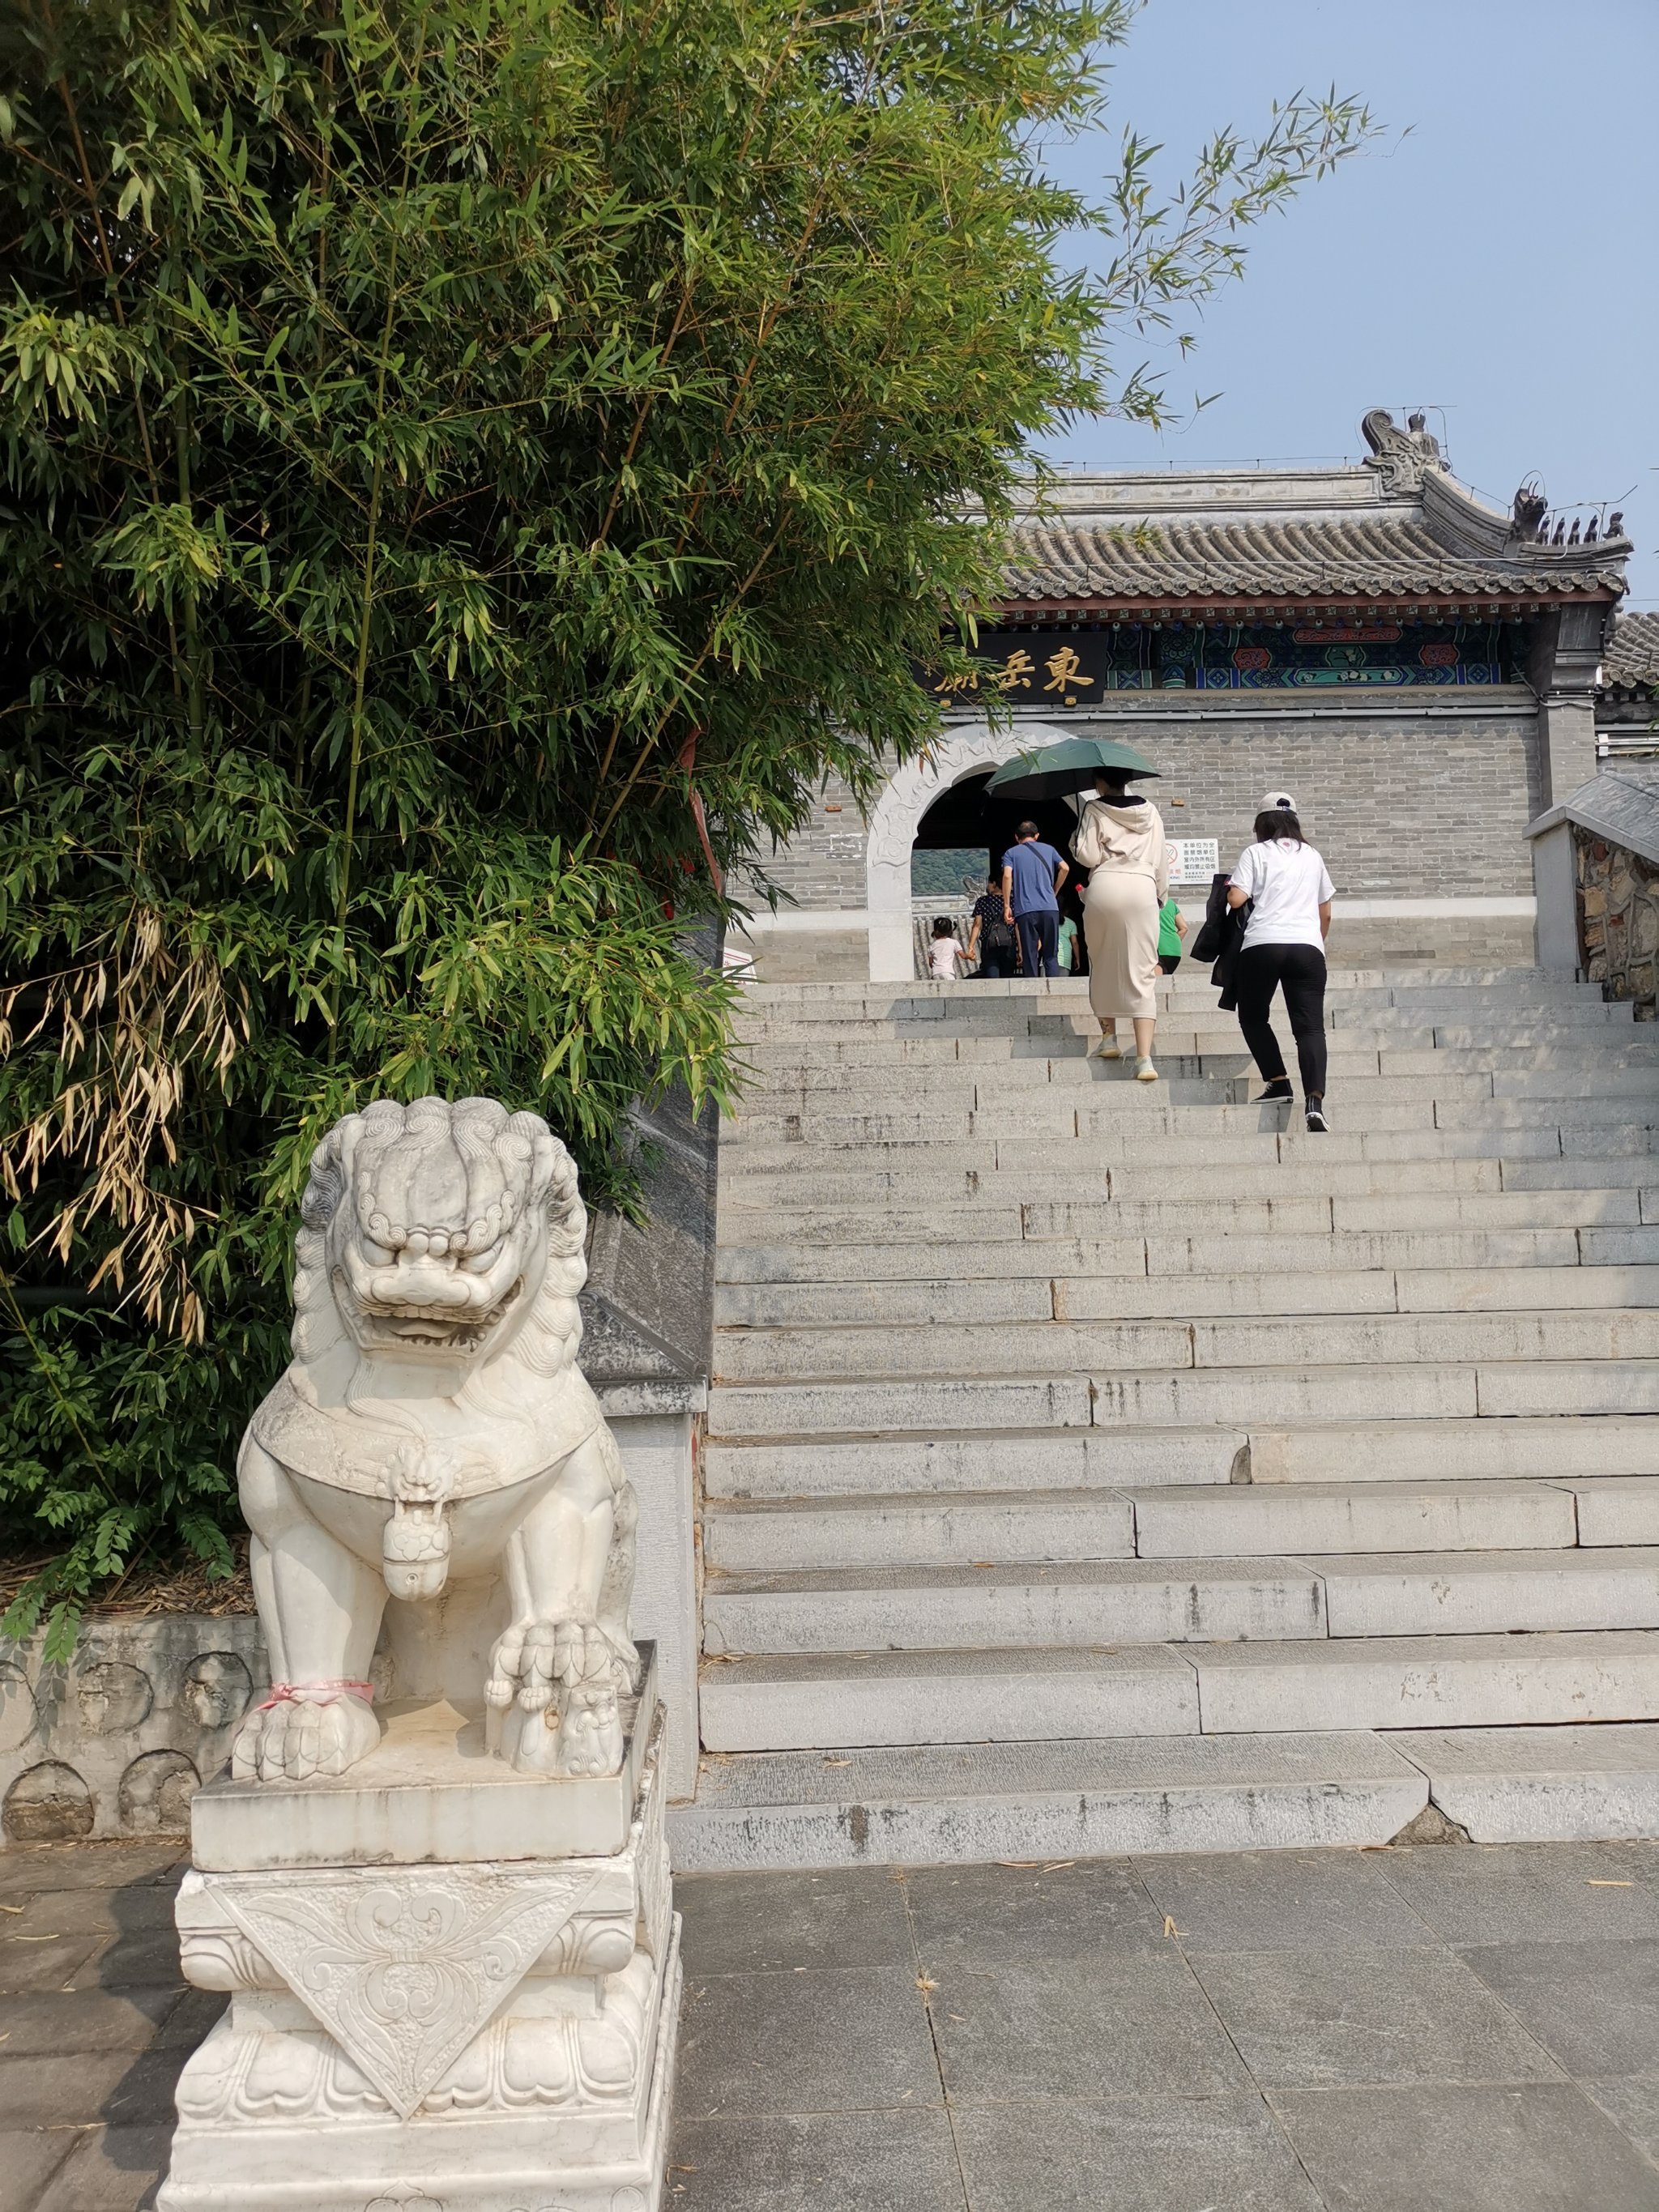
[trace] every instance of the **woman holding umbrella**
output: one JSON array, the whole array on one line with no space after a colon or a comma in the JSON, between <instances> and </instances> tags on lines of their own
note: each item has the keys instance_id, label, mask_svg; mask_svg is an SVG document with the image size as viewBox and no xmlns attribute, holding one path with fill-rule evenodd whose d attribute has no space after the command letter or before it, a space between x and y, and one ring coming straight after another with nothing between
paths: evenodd
<instances>
[{"instance_id":1,"label":"woman holding umbrella","mask_svg":"<svg viewBox=\"0 0 1659 2212\"><path fill-rule=\"evenodd\" d=\"M1157 951L1160 910L1168 895L1170 863L1162 820L1153 805L1126 787L1130 778L1156 777L1158 772L1132 748L1107 739L1078 738L1048 746L1001 769L991 779L989 790L1011 798L1035 798L1075 793L1092 773L1096 795L1085 805L1070 848L1079 866L1091 872L1083 902L1091 1006L1102 1033L1090 1056L1108 1059L1122 1057L1115 1025L1123 1018L1133 1022L1137 1080L1151 1082L1159 1079L1152 1057L1160 968Z\"/></svg>"},{"instance_id":2,"label":"woman holding umbrella","mask_svg":"<svg viewBox=\"0 0 1659 2212\"><path fill-rule=\"evenodd\" d=\"M1096 774L1096 797L1085 806L1072 846L1073 856L1091 872L1085 898L1085 927L1090 957L1090 998L1102 1035L1091 1056L1109 1059L1122 1055L1115 1031L1119 1018L1133 1020L1137 1079L1146 1083L1158 1079L1152 1057L1160 966L1158 952L1160 911L1168 895L1170 863L1162 817L1141 794L1127 790L1127 777L1157 773L1136 758L1136 764L1114 763Z\"/></svg>"}]
</instances>

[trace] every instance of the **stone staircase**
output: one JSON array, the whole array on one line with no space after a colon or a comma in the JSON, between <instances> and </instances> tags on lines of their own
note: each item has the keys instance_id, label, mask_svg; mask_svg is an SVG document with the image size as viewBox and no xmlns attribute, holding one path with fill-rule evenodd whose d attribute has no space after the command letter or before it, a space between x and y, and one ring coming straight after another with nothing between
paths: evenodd
<instances>
[{"instance_id":1,"label":"stone staircase","mask_svg":"<svg viewBox=\"0 0 1659 2212\"><path fill-rule=\"evenodd\" d=\"M1403 1831L1503 1837L1659 1833L1659 1036L1586 988L1529 970L1333 972L1329 1136L1308 1136L1296 1111L1249 1105L1250 1064L1202 972L1164 988L1156 1088L1083 1056L1092 1030L1080 983L754 987L744 1022L755 1079L721 1149L716 1372L705 1462L703 1759L696 1803L674 1816L681 1867L830 1865L1386 1841Z\"/></svg>"}]
</instances>

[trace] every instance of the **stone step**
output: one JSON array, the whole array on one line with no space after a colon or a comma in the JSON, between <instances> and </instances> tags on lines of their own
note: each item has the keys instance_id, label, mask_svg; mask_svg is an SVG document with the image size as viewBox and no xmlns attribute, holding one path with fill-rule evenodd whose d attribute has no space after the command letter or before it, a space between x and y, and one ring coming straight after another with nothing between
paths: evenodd
<instances>
[{"instance_id":1,"label":"stone step","mask_svg":"<svg viewBox=\"0 0 1659 2212\"><path fill-rule=\"evenodd\" d=\"M1097 1379L1092 1407L1097 1426L1121 1420L1133 1425L1194 1425L1212 1419L1249 1427L1326 1425L1334 1422L1582 1414L1632 1414L1659 1412L1659 1362L1609 1359L1585 1361L1511 1361L1459 1366L1424 1362L1401 1366L1362 1364L1302 1368L1216 1369Z\"/></svg>"},{"instance_id":2,"label":"stone step","mask_svg":"<svg viewBox=\"0 0 1659 2212\"><path fill-rule=\"evenodd\" d=\"M928 1019L968 1018L1006 1007L1036 1017L1088 1006L1089 978L1067 975L1055 978L971 978L946 983L921 978L890 984L850 981L815 997L792 988L746 992L739 1005L746 1016L835 1019L859 1012ZM1331 966L1327 974L1328 996L1388 1004L1412 1000L1473 999L1476 1003L1600 1002L1600 986L1538 969L1457 973ZM1214 995L1206 966L1188 963L1174 975L1156 979L1158 1003L1204 1003Z\"/></svg>"},{"instance_id":3,"label":"stone step","mask_svg":"<svg viewBox=\"0 0 1659 2212\"><path fill-rule=\"evenodd\" d=\"M823 1152L899 1143L957 1146L1115 1136L1130 1115L1152 1134L1278 1135L1288 1117L1285 1109L1249 1103L1202 1103L1188 1096L1207 1087L1170 1081L1142 1085L1127 1078L1106 1090L1091 1091L1078 1104L1045 1086L1028 1098L982 1109L956 1106L932 1110L900 1106L866 1112L744 1113L723 1142L735 1153L753 1147L794 1144ZM1635 1097L1522 1098L1371 1100L1358 1091L1331 1091L1330 1111L1335 1127L1350 1131L1652 1128L1659 1124L1659 1100Z\"/></svg>"},{"instance_id":4,"label":"stone step","mask_svg":"<svg viewBox=\"0 0 1659 2212\"><path fill-rule=\"evenodd\" d=\"M1536 1631L1659 1630L1659 1553L1647 1548L1504 1550L1285 1557L981 1561L977 1565L914 1563L720 1576L704 1589L705 1650L710 1654L978 1650L1317 1638L1351 1639L1504 1635Z\"/></svg>"},{"instance_id":5,"label":"stone step","mask_svg":"<svg viewBox=\"0 0 1659 2212\"><path fill-rule=\"evenodd\" d=\"M982 1244L1082 1239L1092 1242L1137 1237L1176 1238L1194 1234L1398 1231L1443 1231L1454 1227L1498 1231L1644 1226L1641 1200L1652 1196L1659 1213L1659 1194L1616 1189L1579 1192L1401 1193L1346 1195L1291 1194L1212 1201L1192 1198L1097 1200L891 1209L873 1224L868 1209L804 1207L788 1226L802 1246L823 1249L847 1241L921 1246L933 1252L956 1244L976 1252ZM776 1244L786 1224L757 1210L753 1217L721 1216L720 1243Z\"/></svg>"},{"instance_id":6,"label":"stone step","mask_svg":"<svg viewBox=\"0 0 1659 2212\"><path fill-rule=\"evenodd\" d=\"M916 1142L819 1151L797 1143L734 1148L722 1169L721 1194L746 1206L768 1193L780 1200L808 1188L820 1204L830 1193L905 1203L919 1194L933 1200L1001 1191L1016 1197L1033 1194L1044 1178L1066 1185L1115 1165L1181 1166L1485 1158L1510 1162L1650 1158L1659 1149L1659 1133L1642 1126L1601 1128L1443 1131L1427 1126L1402 1133L1334 1129L1320 1136L1306 1132L1295 1114L1285 1127L1206 1139L1197 1133L1120 1128L1105 1136L937 1145Z\"/></svg>"},{"instance_id":7,"label":"stone step","mask_svg":"<svg viewBox=\"0 0 1659 2212\"><path fill-rule=\"evenodd\" d=\"M1031 1177L1078 1177L1118 1164L1179 1166L1468 1158L1495 1158L1508 1162L1640 1159L1659 1152L1659 1132L1642 1125L1562 1128L1547 1124L1522 1130L1443 1130L1426 1125L1407 1131L1331 1130L1314 1135L1294 1113L1281 1126L1206 1139L1198 1132L1124 1126L1103 1135L937 1144L918 1141L822 1151L797 1143L734 1148L723 1170L722 1189L742 1198L769 1186L779 1197L809 1181L815 1191L836 1186L861 1193L924 1188L932 1197L948 1177L973 1175L977 1189L1012 1188L1013 1176L1028 1190Z\"/></svg>"},{"instance_id":8,"label":"stone step","mask_svg":"<svg viewBox=\"0 0 1659 2212\"><path fill-rule=\"evenodd\" d=\"M1240 1643L1192 1648L1199 1674L1201 1725L1209 1735L1328 1729L1490 1727L1659 1717L1659 1633L1641 1629L1595 1632L1536 1632L1498 1636L1441 1636Z\"/></svg>"},{"instance_id":9,"label":"stone step","mask_svg":"<svg viewBox=\"0 0 1659 2212\"><path fill-rule=\"evenodd\" d=\"M1405 1364L1152 1370L1089 1379L1076 1376L715 1385L710 1393L710 1426L719 1437L793 1437L1098 1426L1282 1428L1352 1422L1458 1419L1485 1416L1650 1413L1659 1410L1659 1362L1601 1359L1583 1362L1494 1363L1485 1367L1424 1362Z\"/></svg>"},{"instance_id":10,"label":"stone step","mask_svg":"<svg viewBox=\"0 0 1659 2212\"><path fill-rule=\"evenodd\" d=\"M739 1752L1077 1738L1091 1732L1102 1739L1197 1733L1219 1741L1243 1734L1429 1724L1443 1727L1570 1724L1577 1718L1647 1719L1659 1712L1659 1634L1644 1630L1229 1644L1189 1642L1102 1651L1035 1648L744 1656L705 1666L701 1690L708 1749Z\"/></svg>"},{"instance_id":11,"label":"stone step","mask_svg":"<svg viewBox=\"0 0 1659 2212\"><path fill-rule=\"evenodd\" d=\"M1143 1488L1162 1483L1227 1485L1244 1462L1248 1440L1243 1431L1208 1427L1189 1431L1008 1430L991 1432L748 1443L711 1437L704 1452L704 1477L711 1496L721 1498L800 1499L920 1492L931 1498L951 1492L1110 1489L1129 1483Z\"/></svg>"},{"instance_id":12,"label":"stone step","mask_svg":"<svg viewBox=\"0 0 1659 2212\"><path fill-rule=\"evenodd\" d=\"M791 1576L711 1577L703 1590L704 1650L707 1655L907 1650L932 1650L1324 1637L1325 1626L1319 1578L1294 1561L1236 1559L1211 1562L1141 1561L1064 1562L1042 1567L1017 1565L845 1569Z\"/></svg>"},{"instance_id":13,"label":"stone step","mask_svg":"<svg viewBox=\"0 0 1659 2212\"><path fill-rule=\"evenodd\" d=\"M1113 1104L1134 1080L1131 1064L1074 1059L1024 1060L990 1069L958 1066L908 1072L898 1081L891 1070L842 1071L829 1084L817 1070L792 1078L769 1068L742 1093L743 1118L811 1112L832 1100L839 1113L882 1112L899 1099L934 1109L1017 1109L1031 1102ZM1496 1098L1563 1100L1627 1098L1651 1104L1659 1094L1659 1076L1650 1064L1619 1067L1592 1058L1568 1068L1455 1069L1426 1054L1430 1066L1419 1070L1383 1069L1369 1054L1332 1055L1329 1095L1353 1102L1410 1103L1425 1098L1464 1103ZM1252 1066L1210 1067L1213 1055L1202 1055L1175 1072L1168 1046L1162 1054L1166 1097L1191 1104L1247 1103L1261 1082ZM1149 1086L1136 1085L1131 1096L1145 1097Z\"/></svg>"},{"instance_id":14,"label":"stone step","mask_svg":"<svg viewBox=\"0 0 1659 2212\"><path fill-rule=\"evenodd\" d=\"M823 1007L843 1004L951 1003L994 995L1044 1002L1086 993L1086 977L1028 978L1016 977L946 982L919 978L884 981L845 979L751 983L744 988L744 1004ZM1397 962L1392 964L1332 964L1328 971L1330 988L1387 988L1508 989L1546 987L1583 996L1598 988L1533 963L1492 965ZM1199 969L1189 964L1172 978L1160 978L1157 988L1164 993L1198 989Z\"/></svg>"},{"instance_id":15,"label":"stone step","mask_svg":"<svg viewBox=\"0 0 1659 2212\"><path fill-rule=\"evenodd\" d=\"M1629 1021L1490 1020L1480 1024L1423 1023L1398 1016L1326 1025L1327 1052L1334 1064L1395 1073L1640 1066L1654 1063L1656 1041ZM831 1039L755 1040L745 1045L745 1058L763 1080L815 1085L836 1074L866 1079L879 1068L902 1070L904 1081L951 1074L1007 1079L1025 1067L1047 1066L1049 1079L1095 1080L1121 1066L1089 1058L1098 1029L1090 1021L1017 1034L930 1030L902 1036L840 1036ZM1235 1016L1215 1013L1204 1018L1182 1013L1160 1018L1155 1033L1155 1058L1215 1065L1217 1073L1248 1073L1252 1064ZM1277 1017L1281 1044L1291 1045L1288 1025Z\"/></svg>"},{"instance_id":16,"label":"stone step","mask_svg":"<svg viewBox=\"0 0 1659 2212\"><path fill-rule=\"evenodd\" d=\"M1642 1723L1610 1723L1599 1725L1406 1731L1389 1737L1390 1743L1425 1773L1433 1804L1476 1844L1633 1839L1659 1838L1659 1727Z\"/></svg>"},{"instance_id":17,"label":"stone step","mask_svg":"<svg viewBox=\"0 0 1659 2212\"><path fill-rule=\"evenodd\" d=\"M1504 1162L1489 1158L1389 1161L1352 1160L1303 1153L1291 1160L1279 1159L1269 1151L1260 1165L1147 1164L1121 1160L1042 1174L992 1171L957 1194L902 1186L891 1197L908 1211L936 1198L950 1205L995 1211L1011 1203L1139 1198L1243 1199L1303 1192L1335 1197L1424 1192L1498 1193L1506 1187ZM721 1228L727 1233L787 1219L791 1211L832 1209L875 1196L866 1178L817 1175L809 1170L799 1176L794 1198L769 1183L756 1190L737 1182L720 1194ZM1577 1181L1525 1188L1639 1188L1650 1182L1659 1187L1659 1159L1644 1154L1635 1160L1587 1163L1532 1162L1526 1166L1576 1170ZM1589 1180L1604 1170L1604 1184Z\"/></svg>"},{"instance_id":18,"label":"stone step","mask_svg":"<svg viewBox=\"0 0 1659 2212\"><path fill-rule=\"evenodd\" d=\"M1571 1547L1580 1540L1573 1486L1547 1480L1402 1480L1382 1484L1335 1480L1300 1485L1175 1485L1127 1493L1133 1509L1133 1547L1138 1558L1217 1558L1235 1555L1328 1555L1454 1553Z\"/></svg>"},{"instance_id":19,"label":"stone step","mask_svg":"<svg viewBox=\"0 0 1659 2212\"><path fill-rule=\"evenodd\" d=\"M815 1751L705 1759L694 1804L670 1808L671 1854L678 1871L875 1864L964 1863L1159 1852L1375 1844L1389 1842L1424 1808L1428 1787L1420 1771L1372 1733L1320 1734L1213 1741L1186 1735L1081 1742L924 1747L870 1750L831 1762Z\"/></svg>"},{"instance_id":20,"label":"stone step","mask_svg":"<svg viewBox=\"0 0 1659 2212\"><path fill-rule=\"evenodd\" d=\"M1659 1481L1628 1479L1607 1496L1597 1483L1515 1481L1243 1486L1211 1482L1122 1492L1064 1488L754 1499L709 1498L703 1518L704 1556L710 1567L734 1573L792 1573L871 1566L1043 1563L1119 1559L1222 1559L1237 1556L1534 1552L1591 1543L1618 1547L1656 1540L1632 1531L1659 1528ZM1584 1517L1600 1534L1581 1535L1576 1499L1587 1495Z\"/></svg>"},{"instance_id":21,"label":"stone step","mask_svg":"<svg viewBox=\"0 0 1659 2212\"><path fill-rule=\"evenodd\" d=\"M1115 1651L1064 1648L742 1656L704 1663L698 1692L705 1748L730 1753L955 1743L1013 1742L1085 1737L1105 1739L1199 1734L1198 1677L1190 1659L1175 1647L1152 1644Z\"/></svg>"},{"instance_id":22,"label":"stone step","mask_svg":"<svg viewBox=\"0 0 1659 2212\"><path fill-rule=\"evenodd\" d=\"M1441 1270L1291 1270L1263 1255L1255 1272L1077 1278L1023 1275L897 1284L878 1280L823 1285L723 1285L717 1292L716 1322L721 1329L851 1324L952 1328L964 1324L1112 1319L1185 1319L1245 1314L1273 1316L1412 1312L1512 1311L1659 1306L1659 1267L1468 1267Z\"/></svg>"},{"instance_id":23,"label":"stone step","mask_svg":"<svg viewBox=\"0 0 1659 2212\"><path fill-rule=\"evenodd\" d=\"M1607 1474L1586 1479L1566 1479L1564 1483L1575 1499L1579 1544L1585 1547L1659 1546L1659 1483L1652 1476Z\"/></svg>"},{"instance_id":24,"label":"stone step","mask_svg":"<svg viewBox=\"0 0 1659 2212\"><path fill-rule=\"evenodd\" d=\"M1502 1168L1505 1190L1643 1188L1654 1180L1651 1158L1644 1153L1621 1157L1504 1159Z\"/></svg>"},{"instance_id":25,"label":"stone step","mask_svg":"<svg viewBox=\"0 0 1659 2212\"><path fill-rule=\"evenodd\" d=\"M1504 1635L1521 1631L1659 1629L1659 1550L1633 1547L1623 1549L1452 1552L1339 1557L1315 1555L1300 1561L1316 1573L1324 1587L1328 1631L1333 1638Z\"/></svg>"},{"instance_id":26,"label":"stone step","mask_svg":"<svg viewBox=\"0 0 1659 2212\"><path fill-rule=\"evenodd\" d=\"M875 1228L886 1211L913 1213L931 1205L997 1214L1009 1207L1086 1202L1106 1204L1139 1199L1273 1198L1286 1193L1340 1198L1449 1192L1476 1195L1522 1191L1635 1192L1659 1188L1659 1157L1645 1152L1630 1157L1515 1160L1486 1157L1383 1160L1345 1158L1337 1152L1282 1158L1267 1148L1255 1163L1220 1165L1086 1157L1031 1170L986 1168L940 1173L900 1170L854 1175L805 1166L793 1179L781 1175L729 1182L721 1194L719 1218L723 1241L775 1241L801 1211L830 1212L862 1205Z\"/></svg>"},{"instance_id":27,"label":"stone step","mask_svg":"<svg viewBox=\"0 0 1659 2212\"><path fill-rule=\"evenodd\" d=\"M1560 1000L1490 1000L1477 994L1390 1005L1328 993L1327 1028L1389 1032L1432 1030L1437 1041L1473 1045L1556 1038L1580 1032L1628 1031L1634 1012L1628 1003ZM851 1014L817 1020L783 1016L740 1019L735 1030L739 1041L757 1052L821 1043L908 1041L914 1038L1005 1036L1048 1042L1071 1035L1087 1038L1099 1030L1080 995L1064 1013L1035 1016L1024 1010L994 1008L929 1019L919 1015ZM1222 1036L1238 1035L1236 1016L1222 1012L1212 997L1207 1005L1194 998L1161 1003L1157 1018L1174 1031L1200 1030Z\"/></svg>"},{"instance_id":28,"label":"stone step","mask_svg":"<svg viewBox=\"0 0 1659 2212\"><path fill-rule=\"evenodd\" d=\"M993 1557L1000 1562L1097 1561L1135 1557L1134 1509L1127 1497L1102 1491L1056 1488L1001 1492L874 1494L761 1501L710 1499L703 1517L703 1553L707 1566L728 1573L768 1573L911 1565L974 1565ZM1559 1493L1570 1523L1573 1514L1571 1493Z\"/></svg>"},{"instance_id":29,"label":"stone step","mask_svg":"<svg viewBox=\"0 0 1659 2212\"><path fill-rule=\"evenodd\" d=\"M1594 1476L1642 1478L1659 1475L1659 1422L1641 1414L1592 1419L1552 1417L1423 1420L1384 1416L1374 1423L1277 1426L1269 1420L1250 1429L1243 1470L1254 1486L1323 1483L1339 1474L1345 1484L1385 1484L1425 1480L1569 1479Z\"/></svg>"},{"instance_id":30,"label":"stone step","mask_svg":"<svg viewBox=\"0 0 1659 2212\"><path fill-rule=\"evenodd\" d=\"M1021 1327L1016 1348L1001 1324L969 1322L946 1329L890 1323L723 1330L715 1341L715 1373L723 1382L902 1376L985 1376L1012 1363L1026 1376L1188 1368L1247 1371L1310 1365L1366 1367L1402 1362L1462 1364L1515 1362L1659 1361L1659 1314L1648 1309L1538 1311L1259 1315L1186 1321L1049 1321Z\"/></svg>"},{"instance_id":31,"label":"stone step","mask_svg":"<svg viewBox=\"0 0 1659 2212\"><path fill-rule=\"evenodd\" d=\"M1228 1486L1243 1495L1285 1496L1287 1487L1547 1480L1571 1488L1580 1498L1581 1543L1659 1542L1647 1516L1651 1479L1659 1475L1659 1421L1635 1415L1600 1419L1383 1419L1374 1424L1290 1429L1161 1428L1009 1431L753 1442L710 1440L705 1452L705 1475L711 1498L779 1499L1061 1488L1070 1491Z\"/></svg>"},{"instance_id":32,"label":"stone step","mask_svg":"<svg viewBox=\"0 0 1659 2212\"><path fill-rule=\"evenodd\" d=\"M1659 1224L1644 1228L1332 1231L1301 1233L1033 1239L998 1248L987 1260L973 1252L955 1282L963 1293L1002 1283L1200 1275L1225 1271L1251 1273L1279 1266L1291 1273L1401 1268L1416 1270L1647 1266L1659 1263ZM866 1286L927 1285L940 1262L937 1249L898 1243L860 1243L830 1247L729 1244L720 1249L716 1265L723 1294L754 1291L756 1310L733 1312L733 1319L763 1320L766 1293L786 1286L837 1297L859 1297ZM802 1318L853 1318L827 1311Z\"/></svg>"}]
</instances>

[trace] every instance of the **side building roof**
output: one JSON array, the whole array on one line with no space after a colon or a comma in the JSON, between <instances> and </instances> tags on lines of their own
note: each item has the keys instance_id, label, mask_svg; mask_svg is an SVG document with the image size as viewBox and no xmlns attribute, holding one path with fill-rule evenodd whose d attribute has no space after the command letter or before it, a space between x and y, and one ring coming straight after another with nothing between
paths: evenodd
<instances>
[{"instance_id":1,"label":"side building roof","mask_svg":"<svg viewBox=\"0 0 1659 2212\"><path fill-rule=\"evenodd\" d=\"M1329 468L1215 469L1195 472L1129 471L1060 478L1015 526L1003 606L1012 617L1234 618L1312 610L1519 615L1570 602L1613 602L1622 594L1631 544L1617 515L1607 532L1568 541L1565 520L1554 525L1541 496L1525 485L1505 515L1450 476L1437 441L1416 416L1401 430L1384 410L1372 410L1361 425L1372 453L1359 465Z\"/></svg>"},{"instance_id":2,"label":"side building roof","mask_svg":"<svg viewBox=\"0 0 1659 2212\"><path fill-rule=\"evenodd\" d=\"M1659 613L1647 612L1620 616L1613 623L1603 651L1601 667L1602 689L1612 693L1649 691L1659 687Z\"/></svg>"}]
</instances>

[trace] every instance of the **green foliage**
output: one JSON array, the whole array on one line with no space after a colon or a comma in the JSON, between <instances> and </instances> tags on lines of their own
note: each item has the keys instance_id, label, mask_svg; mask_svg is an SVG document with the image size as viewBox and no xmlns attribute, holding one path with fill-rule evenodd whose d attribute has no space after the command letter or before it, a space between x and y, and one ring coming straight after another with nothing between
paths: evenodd
<instances>
[{"instance_id":1,"label":"green foliage","mask_svg":"<svg viewBox=\"0 0 1659 2212\"><path fill-rule=\"evenodd\" d=\"M1237 266L1237 231L1369 134L1350 102L1291 102L1258 146L1218 139L1188 191L1159 207L1133 137L1099 217L1118 249L1099 283L1066 271L1067 238L1097 218L1043 173L1042 140L1097 119L1100 52L1124 34L1129 0L933 0L817 9L790 0L16 0L0 21L0 1172L12 1206L8 1404L0 1427L0 1534L66 1547L11 1617L21 1627L163 1542L217 1556L235 1432L280 1360L289 1224L308 1150L334 1116L374 1095L487 1092L543 1111L574 1145L591 1194L629 1203L628 1102L676 1082L722 1100L732 1087L727 989L686 954L684 924L720 909L724 870L756 883L831 768L859 790L933 734L938 710L909 671L988 599L1027 444L1079 409L1158 412L1156 386L1113 370L1108 341L1199 303Z\"/></svg>"}]
</instances>

